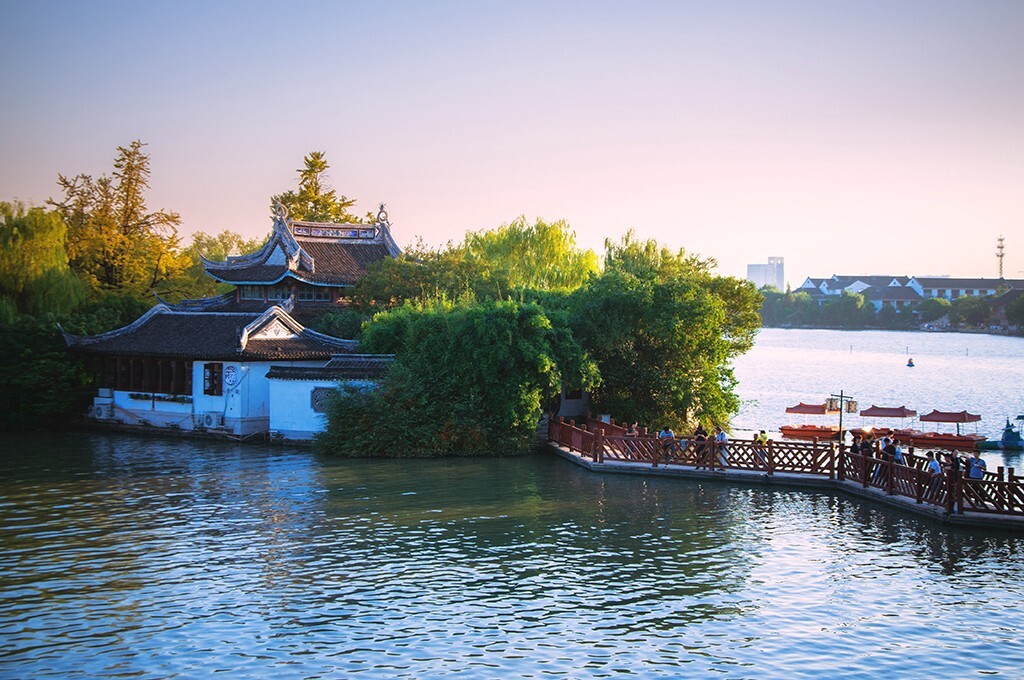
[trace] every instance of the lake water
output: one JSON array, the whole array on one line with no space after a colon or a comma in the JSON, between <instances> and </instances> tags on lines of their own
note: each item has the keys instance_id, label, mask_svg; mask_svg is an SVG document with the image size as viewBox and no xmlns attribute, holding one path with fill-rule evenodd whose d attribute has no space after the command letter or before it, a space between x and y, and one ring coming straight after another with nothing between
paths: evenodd
<instances>
[{"instance_id":1,"label":"lake water","mask_svg":"<svg viewBox=\"0 0 1024 680\"><path fill-rule=\"evenodd\" d=\"M760 429L775 430L780 425L792 423L838 424L838 416L805 416L786 414L784 409L799 402L822 404L828 396L842 391L856 399L860 408L905 405L922 415L934 409L942 411L968 411L982 416L980 423L963 425L964 432L977 432L998 441L1006 419L1024 413L1024 338L978 334L784 329L762 329L753 350L736 361L735 368L743 405L732 426L740 432ZM844 428L862 425L912 426L928 430L955 431L955 424L919 423L914 419L872 419L844 413ZM915 367L907 368L908 358L914 358Z\"/></svg>"},{"instance_id":2,"label":"lake water","mask_svg":"<svg viewBox=\"0 0 1024 680\"><path fill-rule=\"evenodd\" d=\"M1020 677L1024 661L1024 535L952 528L842 495L681 480L601 476L548 455L515 459L349 461L317 456L308 450L114 435L46 433L0 437L0 678L194 677L291 678L357 676L374 678L793 677ZM774 332L759 341L771 348Z\"/></svg>"}]
</instances>

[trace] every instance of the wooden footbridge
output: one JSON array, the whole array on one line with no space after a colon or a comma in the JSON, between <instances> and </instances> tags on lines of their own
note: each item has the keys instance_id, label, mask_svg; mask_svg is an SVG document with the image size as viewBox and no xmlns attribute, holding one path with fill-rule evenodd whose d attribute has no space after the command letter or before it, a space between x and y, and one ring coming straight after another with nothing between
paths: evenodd
<instances>
[{"instance_id":1,"label":"wooden footbridge","mask_svg":"<svg viewBox=\"0 0 1024 680\"><path fill-rule=\"evenodd\" d=\"M790 442L769 440L765 445L754 440L732 439L723 445L713 440L699 441L685 437L664 441L642 430L638 436L627 436L625 424L602 421L589 417L581 424L559 418L548 422L547 439L555 453L593 471L727 480L819 488L831 487L931 516L953 524L996 526L1024 531L1024 478L1016 475L1014 469L1000 467L978 479L965 478L955 466L945 466L939 475L926 470L928 459L912 448L904 455L906 464L899 464L877 453L869 455L853 454L837 441ZM941 463L945 452L936 454Z\"/></svg>"}]
</instances>

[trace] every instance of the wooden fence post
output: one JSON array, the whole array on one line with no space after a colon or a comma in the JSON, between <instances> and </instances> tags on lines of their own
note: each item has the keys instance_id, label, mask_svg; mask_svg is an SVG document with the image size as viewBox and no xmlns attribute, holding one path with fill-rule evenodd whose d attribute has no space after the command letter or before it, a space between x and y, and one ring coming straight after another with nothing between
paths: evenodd
<instances>
[{"instance_id":1,"label":"wooden fence post","mask_svg":"<svg viewBox=\"0 0 1024 680\"><path fill-rule=\"evenodd\" d=\"M603 463L604 461L603 441L605 430L599 427L595 433L593 447L593 453L592 457L595 462Z\"/></svg>"},{"instance_id":2,"label":"wooden fence post","mask_svg":"<svg viewBox=\"0 0 1024 680\"><path fill-rule=\"evenodd\" d=\"M945 474L945 479L947 488L946 509L946 514L953 514L955 510L959 486L951 470L947 470Z\"/></svg>"},{"instance_id":3,"label":"wooden fence post","mask_svg":"<svg viewBox=\"0 0 1024 680\"><path fill-rule=\"evenodd\" d=\"M767 468L767 473L769 476L773 475L775 463L774 458L774 440L769 439L767 443L767 458L766 462Z\"/></svg>"},{"instance_id":4,"label":"wooden fence post","mask_svg":"<svg viewBox=\"0 0 1024 680\"><path fill-rule=\"evenodd\" d=\"M840 442L837 447L836 478L840 481L845 481L845 453L846 449L844 444Z\"/></svg>"}]
</instances>

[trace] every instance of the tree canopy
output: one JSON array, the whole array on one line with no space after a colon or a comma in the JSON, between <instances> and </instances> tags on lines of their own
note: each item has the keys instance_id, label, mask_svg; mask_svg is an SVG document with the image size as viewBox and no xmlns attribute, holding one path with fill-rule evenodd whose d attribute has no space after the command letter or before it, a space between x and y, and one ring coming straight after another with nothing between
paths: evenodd
<instances>
[{"instance_id":1,"label":"tree canopy","mask_svg":"<svg viewBox=\"0 0 1024 680\"><path fill-rule=\"evenodd\" d=\"M540 306L509 301L494 301L471 305L432 304L427 306L408 304L377 315L362 334L365 351L397 354L396 362L378 390L367 393L351 391L339 397L331 409L328 428L317 441L324 450L345 455L364 455L512 454L530 451L543 405L558 394L563 382L590 385L597 376L568 328L551 319Z\"/></svg>"},{"instance_id":2,"label":"tree canopy","mask_svg":"<svg viewBox=\"0 0 1024 680\"><path fill-rule=\"evenodd\" d=\"M570 291L576 289L599 271L597 256L591 250L578 248L574 233L565 221L549 223L539 219L531 224L522 216L512 222L491 230L469 232L460 244L450 243L439 249L427 249L421 243L407 249L400 258L384 260L370 267L368 274L359 281L353 295L354 302L363 308L398 305L406 301L457 300L478 300L521 299L530 291Z\"/></svg>"},{"instance_id":3,"label":"tree canopy","mask_svg":"<svg viewBox=\"0 0 1024 680\"><path fill-rule=\"evenodd\" d=\"M126 147L118 147L112 174L96 178L83 174L71 177L57 175L63 197L49 200L67 225L68 243L67 251L71 267L94 293L116 292L131 295L139 299L149 298L152 291L167 287L168 283L182 276L190 260L180 252L177 230L181 217L174 211L149 211L144 194L149 187L150 159L144 151L145 144L136 139Z\"/></svg>"},{"instance_id":4,"label":"tree canopy","mask_svg":"<svg viewBox=\"0 0 1024 680\"><path fill-rule=\"evenodd\" d=\"M917 306L917 311L922 322L928 323L933 322L950 313L951 307L950 301L944 298L929 298L920 302Z\"/></svg>"},{"instance_id":5,"label":"tree canopy","mask_svg":"<svg viewBox=\"0 0 1024 680\"><path fill-rule=\"evenodd\" d=\"M292 219L318 222L355 223L361 221L348 210L355 205L355 201L337 193L328 183L328 171L330 167L323 151L313 151L304 157L304 166L298 170L298 190L288 190L272 197L271 204L279 203L283 205Z\"/></svg>"},{"instance_id":6,"label":"tree canopy","mask_svg":"<svg viewBox=\"0 0 1024 680\"><path fill-rule=\"evenodd\" d=\"M666 424L679 428L699 423L725 425L739 406L730 360L752 347L759 321L760 296L750 283L711 274L715 262L687 254L684 250L674 252L651 241L639 241L629 232L620 242L607 242L604 272L573 293L570 308L574 335L598 366L600 382L591 393L592 408L625 420L637 420L658 428Z\"/></svg>"},{"instance_id":7,"label":"tree canopy","mask_svg":"<svg viewBox=\"0 0 1024 680\"><path fill-rule=\"evenodd\" d=\"M363 324L361 337L368 351L394 352L399 358L382 391L384 402L371 395L364 398L378 407L405 403L397 424L385 425L388 441L415 440L419 451L434 444L446 452L465 451L482 444L483 431L506 442L527 441L525 423L535 423L540 407L562 387L590 389L593 408L619 417L681 427L699 422L725 424L738 407L730 360L751 347L760 319L757 312L762 299L750 283L713 274L715 261L666 248L653 241L638 241L631 232L618 242L607 241L603 271L592 251L579 249L565 222L528 224L523 218L494 230L470 233L462 243L433 251L415 247L401 260L380 262L357 286L356 298L363 309L386 309ZM361 435L355 422L335 423L346 413L364 413L350 394L331 420L331 447L360 446L381 451L385 444L371 443L373 428ZM530 335L533 325L508 323L509 305L557 331L558 346L572 349L540 355ZM477 435L449 433L440 438L435 429L412 429L410 423L452 422L446 414L456 414ZM537 392L536 366L554 366L558 381ZM485 423L472 413L491 413ZM529 369L514 368L523 356ZM561 357L553 363L539 355Z\"/></svg>"},{"instance_id":8,"label":"tree canopy","mask_svg":"<svg viewBox=\"0 0 1024 680\"><path fill-rule=\"evenodd\" d=\"M0 202L0 320L12 321L16 314L63 314L71 311L84 300L85 292L82 283L69 268L66 248L68 228L58 214L38 207L26 209L24 204Z\"/></svg>"}]
</instances>

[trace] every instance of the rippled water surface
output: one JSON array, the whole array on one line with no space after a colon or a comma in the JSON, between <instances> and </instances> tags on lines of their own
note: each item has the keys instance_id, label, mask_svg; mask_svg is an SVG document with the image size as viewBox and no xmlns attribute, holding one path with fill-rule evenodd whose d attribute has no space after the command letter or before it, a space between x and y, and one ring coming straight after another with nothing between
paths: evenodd
<instances>
[{"instance_id":1,"label":"rippled water surface","mask_svg":"<svg viewBox=\"0 0 1024 680\"><path fill-rule=\"evenodd\" d=\"M1024 338L978 334L788 329L761 329L752 351L736 360L735 371L743 406L732 426L740 430L772 429L794 421L837 425L837 417L797 416L785 414L785 407L801 402L822 404L827 397L842 390L859 401L859 407L905 405L922 415L932 410L949 411L967 410L983 417L981 423L963 426L968 430L999 441L1006 418L1024 414ZM914 419L866 419L850 413L844 417L844 426L878 425L954 431L955 425L928 423L920 424ZM909 356L915 360L915 368L905 366Z\"/></svg>"},{"instance_id":2,"label":"rippled water surface","mask_svg":"<svg viewBox=\"0 0 1024 680\"><path fill-rule=\"evenodd\" d=\"M308 451L117 436L80 435L3 436L0 463L0 674L4 677L206 677L221 671L232 677L532 677L880 677L967 677L983 673L1019 677L1024 666L1024 536L952 529L844 496L689 481L599 476L547 455L521 459L416 461L347 461L319 457Z\"/></svg>"}]
</instances>

